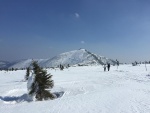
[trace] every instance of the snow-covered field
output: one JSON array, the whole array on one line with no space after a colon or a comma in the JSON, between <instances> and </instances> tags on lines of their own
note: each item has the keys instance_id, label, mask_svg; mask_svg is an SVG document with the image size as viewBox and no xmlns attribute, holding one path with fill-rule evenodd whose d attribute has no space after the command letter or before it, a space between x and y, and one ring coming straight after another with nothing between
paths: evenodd
<instances>
[{"instance_id":1,"label":"snow-covered field","mask_svg":"<svg viewBox=\"0 0 150 113\"><path fill-rule=\"evenodd\" d=\"M150 113L150 65L147 66L148 71L145 70L145 65L137 66L126 65L122 65L117 69L116 65L111 67L109 72L104 72L102 66L95 66L75 67L71 67L63 71L57 70L48 70L48 73L50 73L54 76L52 78L54 81L54 87L51 91L59 97L55 100L39 101L35 101L29 102L27 98L27 83L22 81L24 79L25 71L16 71L10 72L0 71L0 113Z\"/></svg>"}]
</instances>

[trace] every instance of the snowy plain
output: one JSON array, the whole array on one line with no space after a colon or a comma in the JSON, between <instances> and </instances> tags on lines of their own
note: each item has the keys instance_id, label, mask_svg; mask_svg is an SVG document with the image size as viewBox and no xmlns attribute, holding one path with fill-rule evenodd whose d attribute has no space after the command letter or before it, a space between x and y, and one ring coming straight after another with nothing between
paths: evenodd
<instances>
[{"instance_id":1,"label":"snowy plain","mask_svg":"<svg viewBox=\"0 0 150 113\"><path fill-rule=\"evenodd\" d=\"M53 75L52 79L54 80L54 88L50 91L58 96L58 98L53 100L39 101L28 101L27 90L27 82L23 81L26 72L25 70L11 71L8 72L4 71L0 71L0 113L150 113L150 65L147 65L147 72L145 69L145 65L136 66L126 65L121 65L117 70L117 66L111 66L110 71L103 72L103 66L91 66L75 67L71 67L62 71L55 69L48 69L47 71Z\"/></svg>"}]
</instances>

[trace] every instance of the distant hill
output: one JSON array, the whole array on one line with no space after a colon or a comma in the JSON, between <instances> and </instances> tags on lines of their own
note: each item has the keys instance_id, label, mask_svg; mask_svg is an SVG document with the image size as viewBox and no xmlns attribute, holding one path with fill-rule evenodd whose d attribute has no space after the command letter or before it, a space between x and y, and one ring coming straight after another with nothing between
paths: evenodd
<instances>
[{"instance_id":1,"label":"distant hill","mask_svg":"<svg viewBox=\"0 0 150 113\"><path fill-rule=\"evenodd\" d=\"M7 68L10 63L6 61L0 61L0 68Z\"/></svg>"},{"instance_id":2,"label":"distant hill","mask_svg":"<svg viewBox=\"0 0 150 113\"><path fill-rule=\"evenodd\" d=\"M80 50L75 50L63 53L60 54L52 58L48 59L35 59L33 60L38 61L39 65L42 67L55 67L61 64L63 65L67 65L69 64L70 66L75 65L102 65L106 63L109 63L113 65L117 63L113 60L99 55L94 54L90 52L85 49L78 49ZM25 59L27 60L22 60L7 64L8 66L6 67L11 68L24 68L28 67L32 63L33 59Z\"/></svg>"}]
</instances>

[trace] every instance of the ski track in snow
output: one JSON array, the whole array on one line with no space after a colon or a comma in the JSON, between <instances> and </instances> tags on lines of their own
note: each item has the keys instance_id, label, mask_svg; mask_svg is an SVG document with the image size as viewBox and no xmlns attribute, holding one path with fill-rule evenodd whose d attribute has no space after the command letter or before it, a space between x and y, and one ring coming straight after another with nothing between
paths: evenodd
<instances>
[{"instance_id":1,"label":"ski track in snow","mask_svg":"<svg viewBox=\"0 0 150 113\"><path fill-rule=\"evenodd\" d=\"M20 71L8 72L0 71L0 77L1 81L0 86L0 113L34 113L32 112L39 113L72 113L70 112L77 113L150 113L150 76L148 76L150 73L150 65L147 66L148 70L149 71L145 71L144 65L139 66L121 65L118 69L114 66L112 66L109 72L104 72L102 66L95 66L75 67L71 67L63 71L57 70L48 70L48 73L50 73L54 76L52 78L54 81L54 88L50 91L57 95L58 99L43 101L37 101L29 102L27 99L27 83L23 81L24 76L26 71Z\"/></svg>"}]
</instances>

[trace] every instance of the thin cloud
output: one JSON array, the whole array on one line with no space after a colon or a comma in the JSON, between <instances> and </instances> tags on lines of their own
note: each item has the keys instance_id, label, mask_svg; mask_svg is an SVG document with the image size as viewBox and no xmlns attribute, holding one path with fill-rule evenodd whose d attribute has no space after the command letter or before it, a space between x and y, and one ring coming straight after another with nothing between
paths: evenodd
<instances>
[{"instance_id":1,"label":"thin cloud","mask_svg":"<svg viewBox=\"0 0 150 113\"><path fill-rule=\"evenodd\" d=\"M82 41L79 43L84 44L85 44L85 41Z\"/></svg>"},{"instance_id":2,"label":"thin cloud","mask_svg":"<svg viewBox=\"0 0 150 113\"><path fill-rule=\"evenodd\" d=\"M75 13L75 17L78 18L80 18L80 15L77 13Z\"/></svg>"}]
</instances>

